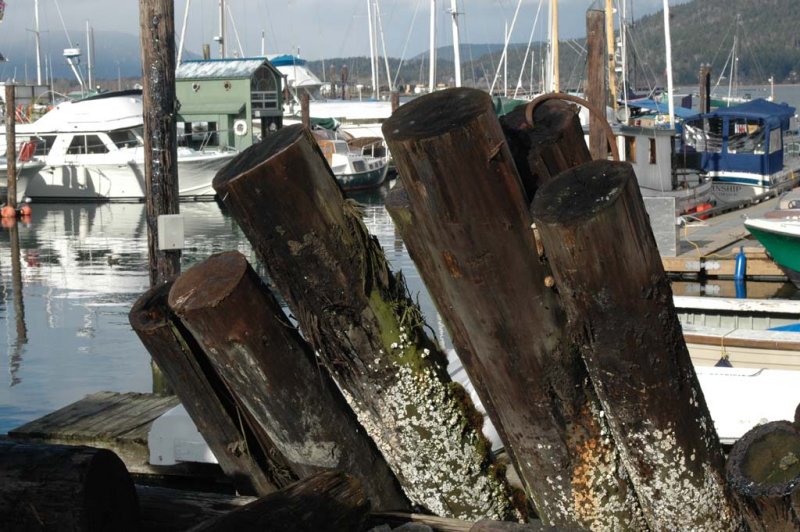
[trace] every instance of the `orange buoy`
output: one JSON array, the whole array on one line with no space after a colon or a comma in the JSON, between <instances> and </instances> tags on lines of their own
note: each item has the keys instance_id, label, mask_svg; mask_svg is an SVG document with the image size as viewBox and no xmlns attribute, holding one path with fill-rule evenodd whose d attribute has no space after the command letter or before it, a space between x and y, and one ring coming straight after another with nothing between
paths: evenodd
<instances>
[{"instance_id":1,"label":"orange buoy","mask_svg":"<svg viewBox=\"0 0 800 532\"><path fill-rule=\"evenodd\" d=\"M9 229L13 228L16 224L17 222L16 218L7 218L3 217L5 218L0 218L0 227L4 228L5 229Z\"/></svg>"},{"instance_id":2,"label":"orange buoy","mask_svg":"<svg viewBox=\"0 0 800 532\"><path fill-rule=\"evenodd\" d=\"M24 204L19 208L19 212L21 216L30 216L32 213L32 209L28 203Z\"/></svg>"},{"instance_id":3,"label":"orange buoy","mask_svg":"<svg viewBox=\"0 0 800 532\"><path fill-rule=\"evenodd\" d=\"M0 217L4 218L16 218L16 211L13 206L8 205L4 205L0 211Z\"/></svg>"}]
</instances>

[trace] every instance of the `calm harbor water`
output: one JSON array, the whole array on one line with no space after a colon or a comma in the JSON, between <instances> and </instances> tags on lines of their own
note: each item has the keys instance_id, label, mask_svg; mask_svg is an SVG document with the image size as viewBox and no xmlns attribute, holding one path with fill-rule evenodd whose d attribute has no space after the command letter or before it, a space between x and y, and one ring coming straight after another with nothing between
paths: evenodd
<instances>
[{"instance_id":1,"label":"calm harbor water","mask_svg":"<svg viewBox=\"0 0 800 532\"><path fill-rule=\"evenodd\" d=\"M128 323L128 312L133 302L148 288L145 204L114 204L35 204L32 220L0 229L0 356L6 369L0 377L0 434L100 390L152 392L152 377L148 355ZM183 270L217 252L238 249L255 265L254 252L233 219L215 203L181 204L186 238L182 261ZM403 271L412 294L418 298L429 324L442 339L446 335L412 262L382 203L388 186L375 193L355 197L364 204L364 218L369 229L379 240L394 269ZM725 282L703 286L691 282L675 284L675 292L687 295L729 295ZM750 297L800 298L790 284L763 284L750 290ZM775 87L776 99L800 107L800 86ZM753 97L768 96L768 87L749 90Z\"/></svg>"},{"instance_id":2,"label":"calm harbor water","mask_svg":"<svg viewBox=\"0 0 800 532\"><path fill-rule=\"evenodd\" d=\"M0 230L0 349L6 369L0 378L0 434L97 391L152 392L152 378L148 355L128 323L128 312L133 302L148 289L145 204L35 204L31 221ZM249 244L233 219L217 203L180 204L185 226L185 247L182 257L183 270L217 252L238 249L253 265L257 262ZM370 230L379 240L394 268L404 272L413 295L423 289L420 279L383 205L384 187L380 192L355 197L364 204L364 218ZM429 299L423 294L420 301L434 328L436 317ZM12 250L17 248L19 260L12 260Z\"/></svg>"}]
</instances>

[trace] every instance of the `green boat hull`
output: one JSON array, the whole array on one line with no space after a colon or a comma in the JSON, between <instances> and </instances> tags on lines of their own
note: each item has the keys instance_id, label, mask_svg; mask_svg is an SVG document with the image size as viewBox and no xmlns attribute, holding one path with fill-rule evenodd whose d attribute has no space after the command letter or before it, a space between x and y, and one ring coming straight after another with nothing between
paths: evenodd
<instances>
[{"instance_id":1,"label":"green boat hull","mask_svg":"<svg viewBox=\"0 0 800 532\"><path fill-rule=\"evenodd\" d=\"M800 236L796 236L771 232L756 227L748 226L748 230L753 234L769 253L777 264L782 267L796 272L800 272Z\"/></svg>"}]
</instances>

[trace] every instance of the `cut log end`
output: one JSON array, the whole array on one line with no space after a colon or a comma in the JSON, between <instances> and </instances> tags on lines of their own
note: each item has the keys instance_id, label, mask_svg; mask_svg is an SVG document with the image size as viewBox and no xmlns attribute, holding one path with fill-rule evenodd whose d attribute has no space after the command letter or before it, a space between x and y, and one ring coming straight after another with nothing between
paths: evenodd
<instances>
[{"instance_id":1,"label":"cut log end","mask_svg":"<svg viewBox=\"0 0 800 532\"><path fill-rule=\"evenodd\" d=\"M758 426L750 431L735 444L730 454L727 465L727 475L729 484L737 493L750 497L780 497L788 495L800 484L800 430L794 422L776 421Z\"/></svg>"},{"instance_id":2,"label":"cut log end","mask_svg":"<svg viewBox=\"0 0 800 532\"><path fill-rule=\"evenodd\" d=\"M153 303L157 301L165 300L173 283L164 283L148 291L139 298L133 305L129 314L129 322L133 329L141 333L147 333L158 330L165 326L167 322L167 317L162 306Z\"/></svg>"},{"instance_id":3,"label":"cut log end","mask_svg":"<svg viewBox=\"0 0 800 532\"><path fill-rule=\"evenodd\" d=\"M585 219L594 217L597 213L613 205L624 189L626 181L635 177L632 167L627 163L597 160L586 163L564 172L557 178L550 181L538 191L532 206L532 210L536 219L546 223L575 223Z\"/></svg>"},{"instance_id":4,"label":"cut log end","mask_svg":"<svg viewBox=\"0 0 800 532\"><path fill-rule=\"evenodd\" d=\"M231 251L213 255L203 262L189 269L176 280L169 294L168 302L178 315L194 310L214 306L228 295L237 287L242 277L246 273L248 264L244 256L237 252Z\"/></svg>"},{"instance_id":5,"label":"cut log end","mask_svg":"<svg viewBox=\"0 0 800 532\"><path fill-rule=\"evenodd\" d=\"M491 98L487 93L475 89L461 88L452 88L422 96L400 107L381 127L386 141L399 141L437 137L450 131L457 130L478 116L487 112L493 112Z\"/></svg>"},{"instance_id":6,"label":"cut log end","mask_svg":"<svg viewBox=\"0 0 800 532\"><path fill-rule=\"evenodd\" d=\"M252 145L232 160L217 173L212 182L212 186L218 194L224 195L229 182L233 180L240 175L262 164L273 156L283 151L295 143L305 134L306 130L300 123L279 129L276 133L266 136L262 141Z\"/></svg>"}]
</instances>

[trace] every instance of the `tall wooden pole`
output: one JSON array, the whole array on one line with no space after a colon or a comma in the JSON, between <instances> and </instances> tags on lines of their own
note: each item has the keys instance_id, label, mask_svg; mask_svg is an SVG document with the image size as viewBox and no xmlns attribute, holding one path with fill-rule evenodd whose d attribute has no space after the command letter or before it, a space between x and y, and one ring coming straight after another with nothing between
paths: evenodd
<instances>
[{"instance_id":1,"label":"tall wooden pole","mask_svg":"<svg viewBox=\"0 0 800 532\"><path fill-rule=\"evenodd\" d=\"M606 44L607 64L608 86L610 97L610 104L616 112L617 107L616 78L615 38L614 33L613 6L613 0L606 0L605 11L605 22Z\"/></svg>"},{"instance_id":2,"label":"tall wooden pole","mask_svg":"<svg viewBox=\"0 0 800 532\"><path fill-rule=\"evenodd\" d=\"M6 141L7 145L6 149L7 169L7 205L15 209L16 205L16 150L15 127L15 86L10 84L5 85L6 133Z\"/></svg>"},{"instance_id":3,"label":"tall wooden pole","mask_svg":"<svg viewBox=\"0 0 800 532\"><path fill-rule=\"evenodd\" d=\"M586 16L588 71L585 92L587 100L596 108L605 110L606 106L606 97L604 67L603 57L605 48L604 35L604 12L594 9L588 9ZM604 131L598 123L598 117L590 116L590 149L593 159L606 159L608 154L606 136Z\"/></svg>"},{"instance_id":4,"label":"tall wooden pole","mask_svg":"<svg viewBox=\"0 0 800 532\"><path fill-rule=\"evenodd\" d=\"M177 163L175 73L174 4L173 0L140 0L140 28L144 82L143 93L144 113L145 173L147 223L148 229L149 274L151 287L163 283L180 273L180 250L157 250L158 234L158 216L164 214L177 214L179 210Z\"/></svg>"}]
</instances>

